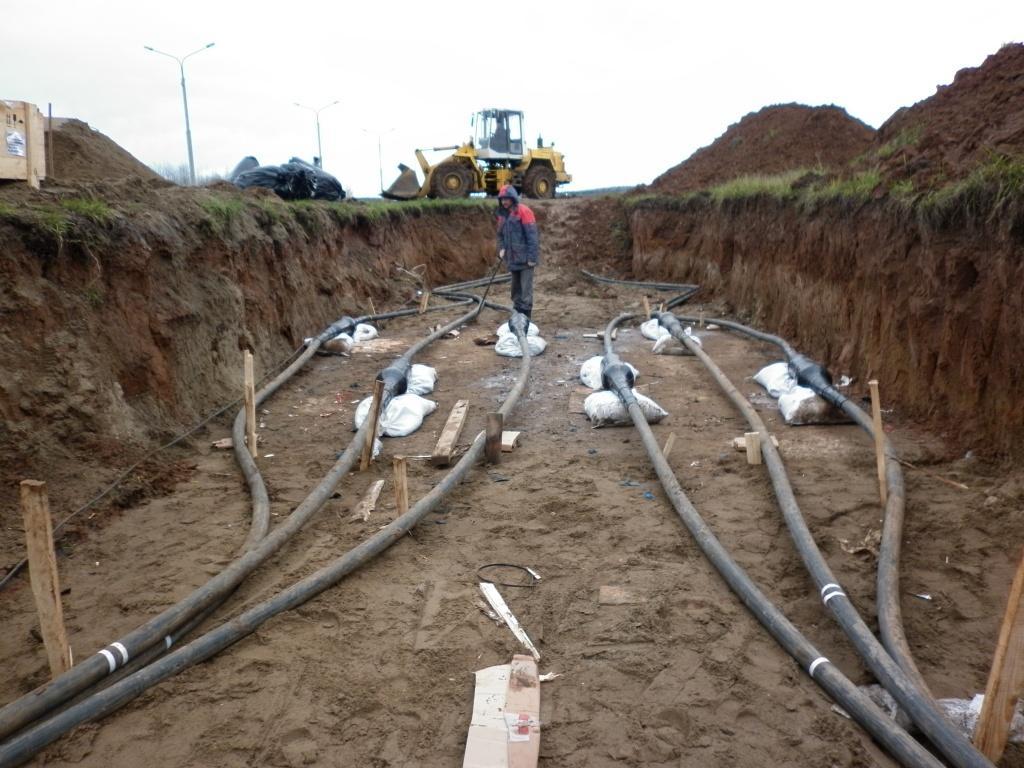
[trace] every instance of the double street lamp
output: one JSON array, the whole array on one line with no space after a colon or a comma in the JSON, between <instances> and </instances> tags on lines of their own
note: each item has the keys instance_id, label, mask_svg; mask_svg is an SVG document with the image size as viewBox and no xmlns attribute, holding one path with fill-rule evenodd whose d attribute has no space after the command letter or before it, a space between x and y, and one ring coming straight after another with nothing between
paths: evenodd
<instances>
[{"instance_id":1,"label":"double street lamp","mask_svg":"<svg viewBox=\"0 0 1024 768\"><path fill-rule=\"evenodd\" d=\"M318 156L315 160L315 166L323 168L323 162L321 138L319 114L320 112L340 103L340 100L336 100L319 108L314 108L295 102L293 105L313 112L315 116L315 120L318 148Z\"/></svg>"},{"instance_id":2,"label":"double street lamp","mask_svg":"<svg viewBox=\"0 0 1024 768\"><path fill-rule=\"evenodd\" d=\"M190 57L216 45L212 42L180 58L171 54L158 50L150 46L144 46L145 50L174 59L179 65L181 76L181 86L183 98L189 170L189 183L194 186L196 182L193 151L189 117L186 86L184 71L184 62Z\"/></svg>"}]
</instances>

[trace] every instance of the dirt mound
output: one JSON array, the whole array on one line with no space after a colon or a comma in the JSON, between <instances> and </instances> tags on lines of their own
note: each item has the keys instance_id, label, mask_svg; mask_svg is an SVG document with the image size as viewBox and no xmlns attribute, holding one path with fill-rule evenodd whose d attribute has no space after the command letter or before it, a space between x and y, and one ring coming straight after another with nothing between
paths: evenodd
<instances>
[{"instance_id":1,"label":"dirt mound","mask_svg":"<svg viewBox=\"0 0 1024 768\"><path fill-rule=\"evenodd\" d=\"M1008 44L987 58L979 67L959 70L951 84L938 87L934 95L910 107L899 110L879 129L875 138L876 152L884 176L891 180L912 179L917 187L963 178L979 165L991 159L993 154L1024 154L1024 44Z\"/></svg>"},{"instance_id":2,"label":"dirt mound","mask_svg":"<svg viewBox=\"0 0 1024 768\"><path fill-rule=\"evenodd\" d=\"M871 147L874 131L871 127L852 117L842 108L834 106L813 107L797 104L769 106L743 117L710 145L698 150L686 160L655 179L650 186L651 190L662 193L677 194L705 189L743 175L780 173L801 168L838 169Z\"/></svg>"},{"instance_id":3,"label":"dirt mound","mask_svg":"<svg viewBox=\"0 0 1024 768\"><path fill-rule=\"evenodd\" d=\"M85 122L75 119L54 119L53 133L53 175L56 179L74 181L98 181L128 178L159 179L159 175L101 132L94 130Z\"/></svg>"}]
</instances>

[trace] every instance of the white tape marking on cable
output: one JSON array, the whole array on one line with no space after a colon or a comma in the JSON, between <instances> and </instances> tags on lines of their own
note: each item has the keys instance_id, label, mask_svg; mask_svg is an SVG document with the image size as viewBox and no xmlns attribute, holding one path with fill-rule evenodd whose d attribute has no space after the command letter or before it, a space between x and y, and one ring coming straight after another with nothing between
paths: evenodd
<instances>
[{"instance_id":1,"label":"white tape marking on cable","mask_svg":"<svg viewBox=\"0 0 1024 768\"><path fill-rule=\"evenodd\" d=\"M824 663L830 663L826 657L818 657L811 663L808 670L808 674L813 678L815 670L817 669L817 667Z\"/></svg>"},{"instance_id":2,"label":"white tape marking on cable","mask_svg":"<svg viewBox=\"0 0 1024 768\"><path fill-rule=\"evenodd\" d=\"M165 648L168 649L171 647L173 641L170 635L166 635L164 639L165 644Z\"/></svg>"},{"instance_id":3,"label":"white tape marking on cable","mask_svg":"<svg viewBox=\"0 0 1024 768\"><path fill-rule=\"evenodd\" d=\"M112 653L105 649L99 650L99 654L105 657L107 661L108 665L108 673L112 673L117 669L117 664L115 659Z\"/></svg>"},{"instance_id":4,"label":"white tape marking on cable","mask_svg":"<svg viewBox=\"0 0 1024 768\"><path fill-rule=\"evenodd\" d=\"M838 596L846 597L845 593L840 590L835 591L831 592L823 597L823 602L826 606L831 598Z\"/></svg>"},{"instance_id":5,"label":"white tape marking on cable","mask_svg":"<svg viewBox=\"0 0 1024 768\"><path fill-rule=\"evenodd\" d=\"M824 596L825 592L829 591L829 590L834 588L836 589L840 589L840 585L834 583L830 583L823 586L820 591L821 595Z\"/></svg>"},{"instance_id":6,"label":"white tape marking on cable","mask_svg":"<svg viewBox=\"0 0 1024 768\"><path fill-rule=\"evenodd\" d=\"M122 665L127 664L129 659L129 655L126 648L121 642L115 642L111 644L114 648L118 650L122 657Z\"/></svg>"}]
</instances>

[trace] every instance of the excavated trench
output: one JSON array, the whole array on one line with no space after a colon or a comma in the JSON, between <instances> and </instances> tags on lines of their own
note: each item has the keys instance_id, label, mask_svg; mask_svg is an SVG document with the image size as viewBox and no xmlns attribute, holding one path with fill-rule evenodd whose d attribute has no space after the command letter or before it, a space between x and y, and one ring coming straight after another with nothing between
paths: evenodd
<instances>
[{"instance_id":1,"label":"excavated trench","mask_svg":"<svg viewBox=\"0 0 1024 768\"><path fill-rule=\"evenodd\" d=\"M517 415L524 443L495 468L478 468L433 512L376 562L214 658L162 684L106 720L80 728L35 758L46 765L458 765L464 745L473 670L507 660L516 643L474 607L475 571L484 562L513 562L536 567L544 578L535 589L505 595L543 653L542 670L563 673L542 692L542 766L596 766L893 764L864 732L829 709L829 702L734 599L675 520L643 451L628 430L592 430L573 406L579 363L601 349L585 337L623 309L638 309L640 292L582 281L578 266L610 275L700 283L702 311L731 311L787 338L840 373L877 377L896 408L892 438L907 459L932 462L963 446L923 430L978 413L961 438L990 453L1006 449L1019 404L992 392L1014 369L1016 350L984 333L963 337L973 322L994 333L1020 317L988 301L1015 273L1013 228L933 232L878 206L803 215L770 202L685 209L585 200L538 204L544 251L535 316L551 346L536 360ZM0 221L6 258L0 340L5 563L21 555L14 481L33 474L49 481L56 514L76 505L140 454L237 395L244 346L256 351L258 376L338 316L413 305L415 285L402 270L421 271L429 286L481 276L494 258L489 206L425 207L341 216L328 206L284 206L272 198L154 187L142 189L139 210L123 201L106 222L78 220L56 238L35 220ZM68 622L75 651L86 654L180 598L225 565L245 537L249 503L228 455L208 447L231 429L225 417L131 479L131 490L81 526L60 551ZM937 696L969 696L982 688L1024 517L1015 511L1017 481L988 465L961 462L933 466L971 485L967 493L909 472L904 589L931 596L904 604L907 634L922 673ZM652 429L659 444L677 434L671 462L687 495L740 563L833 662L857 684L872 680L823 611L773 504L770 484L729 445L746 427L689 357L653 357L635 329L625 328L618 345L641 370L641 384L672 416ZM349 440L352 411L383 364L442 319L428 316L390 321L379 346L346 358L319 358L265 406L262 460L274 525L290 512ZM870 543L879 518L870 447L855 426L787 428L768 410L809 526L852 599L872 624L874 564ZM372 481L390 477L388 459L348 479L305 530L244 584L213 625L255 606L284 584L314 573L395 517L389 500L366 522L351 519L351 510ZM430 347L422 359L439 370L438 411L413 437L385 442L385 455L429 453L455 400L470 399L469 441L514 381L516 370L472 342L505 318L485 309L479 324ZM3 704L45 680L45 654L33 639L31 598L21 578L3 606ZM749 393L749 376L778 352L723 333L707 337L722 368ZM418 499L438 482L438 471L412 461L409 497ZM610 603L599 596L608 585L626 598ZM956 290L943 283L950 274L966 279ZM1013 747L1004 765L1022 764Z\"/></svg>"}]
</instances>

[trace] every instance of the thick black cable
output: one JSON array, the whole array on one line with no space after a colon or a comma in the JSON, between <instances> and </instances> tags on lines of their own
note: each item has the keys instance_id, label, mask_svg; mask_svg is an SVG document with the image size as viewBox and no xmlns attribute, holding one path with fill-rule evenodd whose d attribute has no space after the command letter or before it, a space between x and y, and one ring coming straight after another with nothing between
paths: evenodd
<instances>
[{"instance_id":1,"label":"thick black cable","mask_svg":"<svg viewBox=\"0 0 1024 768\"><path fill-rule=\"evenodd\" d=\"M771 440L769 431L760 416L701 346L685 333L677 318L669 312L658 313L658 322L702 362L728 398L743 415L752 431L761 433L761 450L779 506L796 548L818 590L818 596L832 613L838 623L870 670L927 737L956 766L976 768L991 768L991 764L941 713L927 691L920 690L912 679L889 654L876 638L855 608L821 553L801 512L780 455Z\"/></svg>"},{"instance_id":2,"label":"thick black cable","mask_svg":"<svg viewBox=\"0 0 1024 768\"><path fill-rule=\"evenodd\" d=\"M635 316L623 313L611 321L605 331L605 386L613 391L626 406L670 502L704 554L729 586L754 616L824 691L881 744L903 765L918 768L936 768L942 764L883 712L829 660L825 658L760 590L747 574L731 557L686 496L663 454L632 392L632 382L625 376L630 370L614 353L611 337L617 325Z\"/></svg>"},{"instance_id":3,"label":"thick black cable","mask_svg":"<svg viewBox=\"0 0 1024 768\"><path fill-rule=\"evenodd\" d=\"M467 452L444 478L407 512L335 561L272 597L250 608L240 615L89 698L74 705L19 735L0 746L0 768L19 765L64 734L83 723L109 714L160 682L195 664L205 660L249 635L270 618L300 605L324 591L401 539L430 512L457 486L483 454L485 439L482 431L475 439ZM525 388L530 370L530 355L524 326L514 328L523 352L519 377L498 411L508 417ZM364 435L371 420L366 419L354 442L362 445L358 435Z\"/></svg>"},{"instance_id":4,"label":"thick black cable","mask_svg":"<svg viewBox=\"0 0 1024 768\"><path fill-rule=\"evenodd\" d=\"M900 597L900 569L903 531L905 518L905 488L903 472L895 448L884 432L882 436L886 461L885 475L887 492L878 562L876 586L876 609L882 643L888 652L911 678L919 689L931 695L927 684L915 663L903 625ZM713 318L706 321L779 347L786 357L799 382L843 411L864 431L874 439L873 421L867 413L833 386L830 377L821 366L799 353L782 338L727 319ZM680 317L682 322L696 322L696 318Z\"/></svg>"},{"instance_id":5,"label":"thick black cable","mask_svg":"<svg viewBox=\"0 0 1024 768\"><path fill-rule=\"evenodd\" d=\"M349 471L362 446L360 441L366 428L365 424L322 481L282 524L188 596L43 686L0 708L0 738L14 733L60 704L99 682L148 648L160 642L167 643L173 631L194 616L219 603L251 573L285 544L327 500L337 484ZM398 390L404 391L404 382L412 356L451 330L475 317L476 307L415 344L381 374L385 381L385 405ZM313 354L321 342L333 336L342 321L338 321L313 339L302 354ZM278 378L275 388L284 382Z\"/></svg>"}]
</instances>

